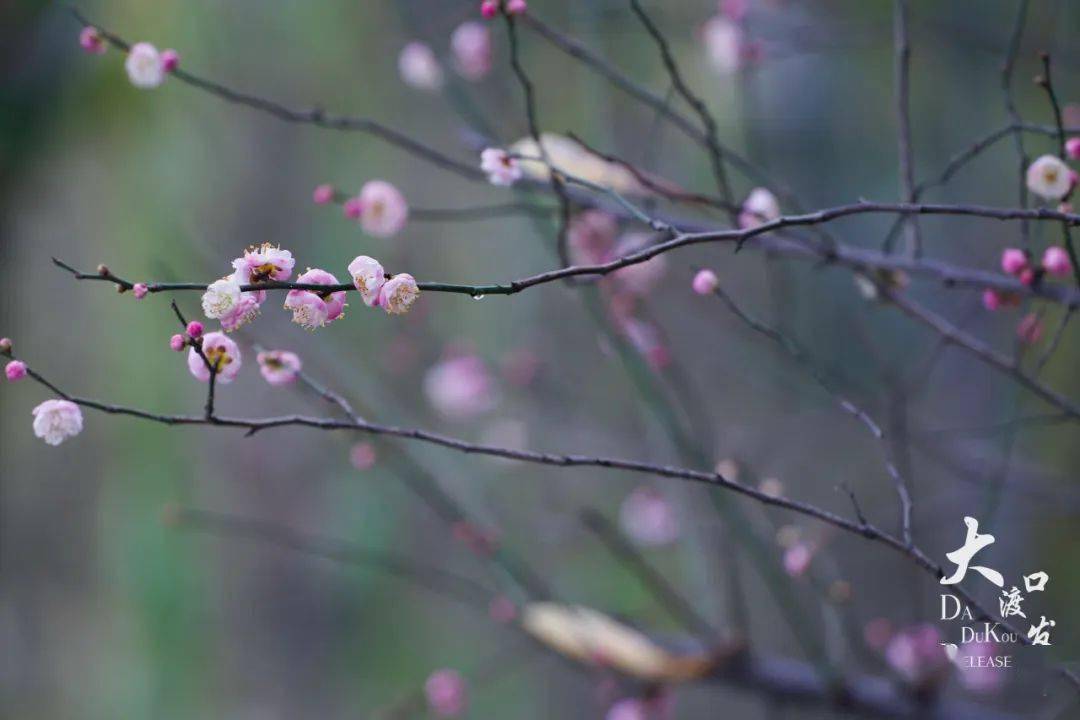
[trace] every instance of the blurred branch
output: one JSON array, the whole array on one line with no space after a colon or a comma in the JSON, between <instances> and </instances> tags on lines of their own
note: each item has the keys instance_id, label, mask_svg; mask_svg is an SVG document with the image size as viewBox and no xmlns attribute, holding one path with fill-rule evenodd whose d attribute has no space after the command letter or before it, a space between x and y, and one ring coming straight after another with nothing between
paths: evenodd
<instances>
[{"instance_id":1,"label":"blurred branch","mask_svg":"<svg viewBox=\"0 0 1080 720\"><path fill-rule=\"evenodd\" d=\"M894 87L901 198L904 202L912 203L916 201L913 156L910 121L909 97L911 48L908 27L908 18L910 10L908 0L894 0L894 22L895 72ZM920 229L916 219L905 218L909 232L909 251L915 259L922 255L922 238Z\"/></svg>"}]
</instances>

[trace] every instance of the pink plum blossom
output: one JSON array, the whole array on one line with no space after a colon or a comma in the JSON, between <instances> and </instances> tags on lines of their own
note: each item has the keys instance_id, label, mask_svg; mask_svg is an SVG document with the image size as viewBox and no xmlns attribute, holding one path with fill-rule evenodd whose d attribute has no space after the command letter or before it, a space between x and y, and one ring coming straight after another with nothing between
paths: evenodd
<instances>
[{"instance_id":1,"label":"pink plum blossom","mask_svg":"<svg viewBox=\"0 0 1080 720\"><path fill-rule=\"evenodd\" d=\"M598 210L588 210L573 216L567 229L567 243L572 262L576 264L597 264L608 260L612 254L618 228L617 220L608 213Z\"/></svg>"},{"instance_id":2,"label":"pink plum blossom","mask_svg":"<svg viewBox=\"0 0 1080 720\"><path fill-rule=\"evenodd\" d=\"M459 673L450 669L442 669L434 672L428 677L424 685L424 691L429 707L438 717L456 717L464 713L467 703L467 694L465 681Z\"/></svg>"},{"instance_id":3,"label":"pink plum blossom","mask_svg":"<svg viewBox=\"0 0 1080 720\"><path fill-rule=\"evenodd\" d=\"M1049 246L1044 252L1042 260L1042 266L1049 274L1060 277L1068 276L1072 269L1069 256L1066 250L1059 246Z\"/></svg>"},{"instance_id":4,"label":"pink plum blossom","mask_svg":"<svg viewBox=\"0 0 1080 720\"><path fill-rule=\"evenodd\" d=\"M1018 339L1025 344L1032 345L1038 343L1042 337L1043 333L1043 323L1037 314L1033 313L1029 313L1022 318L1018 324L1016 330Z\"/></svg>"},{"instance_id":5,"label":"pink plum blossom","mask_svg":"<svg viewBox=\"0 0 1080 720\"><path fill-rule=\"evenodd\" d=\"M802 576L808 568L813 558L814 552L813 548L807 543L803 542L798 542L788 547L783 556L783 565L785 570L789 576L797 578Z\"/></svg>"},{"instance_id":6,"label":"pink plum blossom","mask_svg":"<svg viewBox=\"0 0 1080 720\"><path fill-rule=\"evenodd\" d=\"M27 373L27 367L22 361L16 360L11 360L5 367L5 375L7 380L13 382L20 380L26 377Z\"/></svg>"},{"instance_id":7,"label":"pink plum blossom","mask_svg":"<svg viewBox=\"0 0 1080 720\"><path fill-rule=\"evenodd\" d=\"M333 186L329 184L320 184L313 190L312 198L314 203L320 205L325 205L330 203L334 200L335 194L335 190Z\"/></svg>"},{"instance_id":8,"label":"pink plum blossom","mask_svg":"<svg viewBox=\"0 0 1080 720\"><path fill-rule=\"evenodd\" d=\"M231 310L219 318L222 328L227 332L231 332L250 322L259 314L260 306L260 295L266 291L259 291L261 293L245 292Z\"/></svg>"},{"instance_id":9,"label":"pink plum blossom","mask_svg":"<svg viewBox=\"0 0 1080 720\"><path fill-rule=\"evenodd\" d=\"M481 16L486 19L493 19L498 13L499 7L498 0L483 0L480 7Z\"/></svg>"},{"instance_id":10,"label":"pink plum blossom","mask_svg":"<svg viewBox=\"0 0 1080 720\"><path fill-rule=\"evenodd\" d=\"M97 27L87 26L80 31L79 38L80 47L87 52L93 54L105 54L107 47Z\"/></svg>"},{"instance_id":11,"label":"pink plum blossom","mask_svg":"<svg viewBox=\"0 0 1080 720\"><path fill-rule=\"evenodd\" d=\"M524 14L527 10L527 4L526 0L506 0L505 6L505 10L508 15L517 15Z\"/></svg>"},{"instance_id":12,"label":"pink plum blossom","mask_svg":"<svg viewBox=\"0 0 1080 720\"><path fill-rule=\"evenodd\" d=\"M284 307L293 311L293 322L309 329L322 327L343 316L346 299L346 291L320 292L305 290L291 290L287 295ZM318 268L310 269L296 278L296 282L302 284L339 285L337 278L327 271Z\"/></svg>"},{"instance_id":13,"label":"pink plum blossom","mask_svg":"<svg viewBox=\"0 0 1080 720\"><path fill-rule=\"evenodd\" d=\"M719 284L718 278L714 271L710 269L702 269L696 273L692 281L692 286L693 292L699 295L710 295L715 291Z\"/></svg>"},{"instance_id":14,"label":"pink plum blossom","mask_svg":"<svg viewBox=\"0 0 1080 720\"><path fill-rule=\"evenodd\" d=\"M131 46L125 62L125 68L130 81L136 88L147 89L155 88L162 84L166 75L160 54L153 44L145 42L140 42Z\"/></svg>"},{"instance_id":15,"label":"pink plum blossom","mask_svg":"<svg viewBox=\"0 0 1080 720\"><path fill-rule=\"evenodd\" d=\"M996 311L1002 306L1002 296L997 290L989 288L983 291L982 296L982 303L985 309L989 311Z\"/></svg>"},{"instance_id":16,"label":"pink plum blossom","mask_svg":"<svg viewBox=\"0 0 1080 720\"><path fill-rule=\"evenodd\" d=\"M33 409L33 429L35 436L54 446L61 444L67 438L77 436L83 429L83 417L79 406L70 401L53 399L42 402Z\"/></svg>"},{"instance_id":17,"label":"pink plum blossom","mask_svg":"<svg viewBox=\"0 0 1080 720\"><path fill-rule=\"evenodd\" d=\"M295 261L290 251L274 246L269 243L265 243L248 248L241 257L231 261L234 269L233 279L240 285L247 285L270 281L285 281L290 278L295 265Z\"/></svg>"},{"instance_id":18,"label":"pink plum blossom","mask_svg":"<svg viewBox=\"0 0 1080 720\"><path fill-rule=\"evenodd\" d=\"M409 211L405 198L397 188L388 182L380 180L371 180L362 187L358 196L361 215L360 220L361 226L366 233L375 237L388 238L400 232L407 222Z\"/></svg>"},{"instance_id":19,"label":"pink plum blossom","mask_svg":"<svg viewBox=\"0 0 1080 720\"><path fill-rule=\"evenodd\" d=\"M1048 200L1058 200L1068 195L1072 188L1072 183L1070 170L1061 159L1053 155L1043 155L1031 163L1026 172L1026 181L1028 189L1035 194Z\"/></svg>"},{"instance_id":20,"label":"pink plum blossom","mask_svg":"<svg viewBox=\"0 0 1080 720\"><path fill-rule=\"evenodd\" d=\"M186 345L186 341L183 335L179 334L175 334L170 337L169 348L176 352L181 352Z\"/></svg>"},{"instance_id":21,"label":"pink plum blossom","mask_svg":"<svg viewBox=\"0 0 1080 720\"><path fill-rule=\"evenodd\" d=\"M1028 267L1028 259L1027 255L1023 250L1015 248L1008 248L1003 251L1001 259L1001 267L1004 272L1011 275L1017 275L1026 268Z\"/></svg>"},{"instance_id":22,"label":"pink plum blossom","mask_svg":"<svg viewBox=\"0 0 1080 720\"><path fill-rule=\"evenodd\" d=\"M370 443L365 442L355 443L351 449L349 455L351 464L358 470L363 471L371 469L375 464L377 457L375 449Z\"/></svg>"},{"instance_id":23,"label":"pink plum blossom","mask_svg":"<svg viewBox=\"0 0 1080 720\"><path fill-rule=\"evenodd\" d=\"M893 636L885 648L885 658L890 667L908 682L915 684L921 684L935 679L948 669L948 660L941 642L941 634L934 625L923 624L904 629Z\"/></svg>"},{"instance_id":24,"label":"pink plum blossom","mask_svg":"<svg viewBox=\"0 0 1080 720\"><path fill-rule=\"evenodd\" d=\"M444 79L442 69L431 48L427 45L418 41L412 41L405 45L398 57L398 68L402 81L414 88L430 91L438 90L442 86Z\"/></svg>"},{"instance_id":25,"label":"pink plum blossom","mask_svg":"<svg viewBox=\"0 0 1080 720\"><path fill-rule=\"evenodd\" d=\"M359 197L351 197L346 199L342 207L345 217L352 220L358 220L362 217L363 208L362 203Z\"/></svg>"},{"instance_id":26,"label":"pink plum blossom","mask_svg":"<svg viewBox=\"0 0 1080 720\"><path fill-rule=\"evenodd\" d=\"M623 290L636 296L643 297L648 295L661 281L667 269L667 259L662 255L657 255L645 261L629 265L616 271L612 276ZM613 252L616 257L626 257L644 249L652 242L652 235L647 233L631 232L622 236L615 245Z\"/></svg>"},{"instance_id":27,"label":"pink plum blossom","mask_svg":"<svg viewBox=\"0 0 1080 720\"><path fill-rule=\"evenodd\" d=\"M204 327L202 323L198 321L192 321L187 324L185 331L188 337L192 339L197 339L203 335Z\"/></svg>"},{"instance_id":28,"label":"pink plum blossom","mask_svg":"<svg viewBox=\"0 0 1080 720\"><path fill-rule=\"evenodd\" d=\"M277 386L289 384L295 381L299 375L302 365L301 359L293 352L281 350L273 350L259 352L256 359L260 367L260 371L264 379L271 385Z\"/></svg>"},{"instance_id":29,"label":"pink plum blossom","mask_svg":"<svg viewBox=\"0 0 1080 720\"><path fill-rule=\"evenodd\" d=\"M511 186L521 178L523 173L519 161L504 150L497 148L486 148L481 153L481 170L487 174L490 183L497 186Z\"/></svg>"},{"instance_id":30,"label":"pink plum blossom","mask_svg":"<svg viewBox=\"0 0 1080 720\"><path fill-rule=\"evenodd\" d=\"M619 518L621 528L625 534L639 544L646 546L658 546L668 544L676 540L679 534L679 524L674 510L666 498L659 491L643 485L630 493L622 503Z\"/></svg>"},{"instance_id":31,"label":"pink plum blossom","mask_svg":"<svg viewBox=\"0 0 1080 720\"><path fill-rule=\"evenodd\" d=\"M1071 159L1076 160L1080 159L1080 136L1070 138L1066 141L1065 146L1066 155Z\"/></svg>"},{"instance_id":32,"label":"pink plum blossom","mask_svg":"<svg viewBox=\"0 0 1080 720\"><path fill-rule=\"evenodd\" d=\"M237 375L241 366L241 353L236 343L222 332L212 332L206 334L202 340L201 347L206 363L194 347L189 350L188 361L189 372L197 379L204 382L209 381L210 373L207 362L214 366L216 373L216 382L224 384L230 383Z\"/></svg>"},{"instance_id":33,"label":"pink plum blossom","mask_svg":"<svg viewBox=\"0 0 1080 720\"><path fill-rule=\"evenodd\" d=\"M759 187L752 190L743 204L739 219L740 228L750 229L779 218L781 214L778 201L774 194L766 188Z\"/></svg>"},{"instance_id":34,"label":"pink plum blossom","mask_svg":"<svg viewBox=\"0 0 1080 720\"><path fill-rule=\"evenodd\" d=\"M135 283L132 288L133 295L136 300L141 300L148 294L149 290L147 284L143 283Z\"/></svg>"},{"instance_id":35,"label":"pink plum blossom","mask_svg":"<svg viewBox=\"0 0 1080 720\"><path fill-rule=\"evenodd\" d=\"M469 80L476 81L487 75L491 68L492 62L492 47L490 31L486 25L473 21L466 21L457 27L453 32L450 39L450 45L454 60L455 67L460 75Z\"/></svg>"},{"instance_id":36,"label":"pink plum blossom","mask_svg":"<svg viewBox=\"0 0 1080 720\"><path fill-rule=\"evenodd\" d=\"M1026 267L1020 271L1018 278L1021 283L1027 286L1032 286L1034 283L1037 276L1035 270L1030 267Z\"/></svg>"},{"instance_id":37,"label":"pink plum blossom","mask_svg":"<svg viewBox=\"0 0 1080 720\"><path fill-rule=\"evenodd\" d=\"M462 354L442 361L428 370L423 381L423 389L428 400L435 410L448 419L461 420L473 418L491 410L495 406L497 393L494 379L486 364L480 357L473 354Z\"/></svg>"},{"instance_id":38,"label":"pink plum blossom","mask_svg":"<svg viewBox=\"0 0 1080 720\"><path fill-rule=\"evenodd\" d=\"M348 271L355 287L359 292L365 304L370 307L377 306L381 290L386 281L385 271L381 263L371 257L362 255L355 258L348 266Z\"/></svg>"},{"instance_id":39,"label":"pink plum blossom","mask_svg":"<svg viewBox=\"0 0 1080 720\"><path fill-rule=\"evenodd\" d=\"M385 282L381 288L378 303L388 314L406 314L419 296L420 291L414 277L407 273L399 273Z\"/></svg>"},{"instance_id":40,"label":"pink plum blossom","mask_svg":"<svg viewBox=\"0 0 1080 720\"><path fill-rule=\"evenodd\" d=\"M167 49L161 52L161 62L163 70L167 73L172 73L179 67L180 59L180 54L175 49Z\"/></svg>"}]
</instances>

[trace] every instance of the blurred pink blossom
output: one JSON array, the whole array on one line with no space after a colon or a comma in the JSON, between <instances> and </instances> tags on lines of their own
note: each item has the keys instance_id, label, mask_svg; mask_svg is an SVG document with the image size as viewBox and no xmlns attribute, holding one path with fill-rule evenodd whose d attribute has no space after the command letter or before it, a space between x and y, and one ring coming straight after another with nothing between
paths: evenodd
<instances>
[{"instance_id":1,"label":"blurred pink blossom","mask_svg":"<svg viewBox=\"0 0 1080 720\"><path fill-rule=\"evenodd\" d=\"M427 371L423 383L423 389L428 400L435 410L448 419L461 420L474 418L491 410L496 405L497 391L494 379L486 364L480 357L473 354L464 354L444 359Z\"/></svg>"},{"instance_id":2,"label":"blurred pink blossom","mask_svg":"<svg viewBox=\"0 0 1080 720\"><path fill-rule=\"evenodd\" d=\"M466 684L461 675L452 669L441 669L432 673L425 682L424 691L429 706L434 713L441 717L456 717L464 713L467 703Z\"/></svg>"},{"instance_id":3,"label":"blurred pink blossom","mask_svg":"<svg viewBox=\"0 0 1080 720\"><path fill-rule=\"evenodd\" d=\"M619 519L621 528L626 535L641 545L650 546L658 546L668 544L676 540L679 534L679 524L674 510L668 501L659 491L646 486L642 486L633 491L622 503Z\"/></svg>"},{"instance_id":4,"label":"blurred pink blossom","mask_svg":"<svg viewBox=\"0 0 1080 720\"><path fill-rule=\"evenodd\" d=\"M450 45L457 71L468 80L478 80L486 75L490 71L492 63L492 47L489 27L475 21L466 21L457 27L451 35Z\"/></svg>"},{"instance_id":5,"label":"blurred pink blossom","mask_svg":"<svg viewBox=\"0 0 1080 720\"><path fill-rule=\"evenodd\" d=\"M301 359L293 352L281 350L271 350L257 353L257 359L263 378L270 384L276 386L289 384L295 381L298 377L302 367Z\"/></svg>"}]
</instances>

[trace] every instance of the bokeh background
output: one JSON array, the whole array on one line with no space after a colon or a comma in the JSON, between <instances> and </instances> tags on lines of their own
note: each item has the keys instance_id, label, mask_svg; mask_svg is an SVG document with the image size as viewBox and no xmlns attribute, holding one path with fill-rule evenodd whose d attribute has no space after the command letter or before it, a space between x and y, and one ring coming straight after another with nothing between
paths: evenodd
<instances>
[{"instance_id":1,"label":"bokeh background","mask_svg":"<svg viewBox=\"0 0 1080 720\"><path fill-rule=\"evenodd\" d=\"M370 568L345 565L262 543L168 527L162 510L175 505L232 513L400 554L469 576L514 595L402 481L419 465L563 597L632 619L655 632L679 630L658 603L579 521L588 506L615 520L628 493L644 484L662 493L679 514L679 540L643 552L719 628L740 626L730 587L740 577L750 644L762 654L808 659L741 540L718 519L703 488L609 472L519 465L412 444L373 441L378 461L362 472L349 463L354 436L300 430L243 435L207 428L170 428L87 411L84 434L54 450L32 436L29 410L47 396L29 381L0 391L0 701L11 718L366 717L414 695L432 669L449 666L474 675L469 717L601 717L623 686L535 650L486 614ZM1068 689L1045 667L1077 657L1078 444L1075 425L1064 423L1001 430L998 423L1047 411L1026 392L890 309L861 299L848 271L710 245L671 254L662 280L636 311L659 331L673 362L657 371L611 326L602 291L552 284L509 298L430 295L407 317L394 318L353 305L345 320L310 334L271 303L243 335L246 365L239 380L220 390L220 408L232 415L332 411L300 388L270 388L257 374L251 343L296 350L311 374L349 397L366 417L543 450L605 454L699 467L734 458L747 482L777 477L788 494L848 514L847 483L876 522L895 529L898 505L877 445L800 367L713 302L688 291L694 269L707 264L745 308L805 343L819 371L884 421L912 483L917 541L936 559L961 544L963 514L976 514L999 541L980 558L1013 578L1039 568L1051 573L1048 590L1028 601L1058 622L1052 647L1024 653L1001 687L980 701L1023 714L1073 712ZM172 82L146 93L127 83L120 54L85 55L65 4L9 1L0 8L0 328L27 362L74 393L166 412L199 412L204 392L165 344L176 325L163 294L138 303L99 284L78 284L49 263L54 255L87 269L102 261L127 278L215 279L247 245L269 241L344 278L347 260L364 252L428 281L502 281L554 267L551 225L519 217L464 223L413 223L390 241L367 237L337 209L312 205L311 189L323 181L351 191L373 177L395 182L415 208L464 207L516 199L509 191L461 180L368 136L289 125ZM96 21L126 38L179 49L189 71L298 107L319 106L375 118L472 163L471 117L502 143L527 134L501 24L494 25L495 69L481 82L452 81L446 94L420 92L399 81L396 56L407 41L420 37L444 54L452 28L477 14L474 2L105 1L79 4ZM692 83L717 114L722 138L794 189L808 208L897 196L890 2L878 1L752 2L746 31L761 44L761 61L733 75L710 67L698 31L715 2L649 3ZM912 113L918 178L939 172L948 156L1006 121L999 70L1015 10L1013 2L913 1ZM878 616L902 625L936 619L940 587L896 554L792 515L735 502L779 560L776 530L792 524L821 547L808 575L787 584L804 632L821 640L836 665L888 675L886 663L862 644L861 627ZM570 131L690 188L712 189L706 155L644 108L525 30L522 60L536 82L542 127ZM623 2L531 0L535 13L594 48L659 95L669 87L655 48ZM1062 100L1080 100L1079 7L1065 0L1040 0L1032 4L1017 64L1015 92L1024 119L1051 122L1046 96L1031 83L1041 48L1053 53ZM491 409L460 421L435 413L424 390L424 375L449 352L474 352L490 367L498 398ZM927 217L922 223L928 254L989 269L1016 238L1015 224ZM909 293L1003 350L1013 351L1017 310L983 313L977 293L915 279ZM737 688L705 683L675 690L677 717L829 717L828 712L777 705ZM1014 205L1016 157L1006 140L928 199ZM1066 396L1080 397L1075 324L1041 376ZM844 242L877 248L893 219L862 216L832 226ZM850 582L850 602L829 599L835 580ZM535 359L535 378L515 383L522 358ZM1050 138L1028 136L1030 154L1052 150ZM973 579L978 596L996 607L992 586ZM199 311L195 294L177 297L188 314ZM946 693L971 695L953 679ZM740 197L753 186L735 175ZM1049 328L1062 310L1046 309Z\"/></svg>"}]
</instances>

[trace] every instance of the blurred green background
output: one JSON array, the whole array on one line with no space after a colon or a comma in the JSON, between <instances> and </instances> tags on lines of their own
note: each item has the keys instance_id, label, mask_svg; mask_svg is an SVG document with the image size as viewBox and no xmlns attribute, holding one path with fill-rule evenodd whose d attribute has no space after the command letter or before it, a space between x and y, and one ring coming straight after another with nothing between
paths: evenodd
<instances>
[{"instance_id":1,"label":"blurred green background","mask_svg":"<svg viewBox=\"0 0 1080 720\"><path fill-rule=\"evenodd\" d=\"M896 500L877 445L784 355L688 287L694 268L709 264L743 305L806 343L818 367L848 394L907 434L906 467L915 493L916 540L937 559L960 544L963 514L978 514L999 539L986 557L1009 577L1043 568L1053 579L1038 607L1058 622L1053 648L1026 655L992 705L1024 712L1053 708L1067 691L1042 666L1077 657L1078 446L1075 425L1062 424L1010 432L950 432L1046 411L1030 395L898 315L858 297L847 271L711 246L675 253L645 309L665 335L678 371L655 377L588 309L592 292L554 283L511 297L428 296L404 319L352 307L345 320L312 334L292 324L273 298L247 333L243 375L220 392L220 409L238 415L328 411L324 403L295 389L270 388L258 376L249 342L298 351L311 374L351 397L370 419L429 428L476 440L513 429L530 449L603 454L701 466L672 443L661 408L691 396L693 436L707 462L736 457L749 477L780 477L791 495L848 514L847 482L876 522L895 528ZM32 437L29 410L47 396L28 381L0 392L0 701L11 718L362 717L415 691L435 667L471 670L506 652L505 672L472 688L471 717L602 717L604 678L537 653L486 615L370 569L344 566L263 544L172 530L160 521L169 503L240 514L395 552L490 582L491 576L384 461L393 449L376 441L380 462L363 473L349 465L350 436L302 430L243 435L207 428L171 428L89 412L84 434L54 450ZM550 228L520 218L456 224L413 222L393 240L375 240L309 196L320 181L351 191L373 177L395 182L414 207L463 207L512 199L501 189L463 182L371 137L285 124L171 81L149 93L128 84L119 54L85 55L64 4L9 1L0 10L0 334L14 338L18 355L71 392L164 412L200 412L203 392L165 343L176 327L164 294L137 303L99 284L77 284L49 263L54 254L83 269L104 262L123 277L169 280L214 279L250 243L279 243L307 265L344 275L348 259L365 252L424 281L500 282L554 267ZM454 83L456 97L419 92L398 81L397 56L405 41L423 37L444 54L451 29L477 14L474 1L231 2L106 0L79 7L120 36L181 50L185 70L299 108L314 106L376 118L470 163L475 157L461 108L479 115L502 143L526 135L519 88L508 70L504 28L494 24L495 71L481 83ZM697 32L715 2L649 3L691 81L718 115L722 138L794 189L809 208L897 196L890 2L875 0L752 3L748 30L765 48L762 61L739 75L718 75L707 63ZM661 607L577 520L583 506L614 516L627 492L644 483L661 489L681 513L682 542L647 555L719 627L734 623L726 598L733 564L742 570L754 649L806 658L745 553L724 533L701 488L600 471L524 466L396 442L567 599L621 614L657 631L675 629ZM912 104L917 178L931 177L952 154L1006 121L998 71L1016 8L1012 2L920 0L912 3ZM764 538L793 522L825 547L815 580L791 583L790 594L839 666L885 673L881 660L858 648L857 627L879 615L901 624L935 619L939 587L899 556L787 514L737 502ZM690 188L712 189L706 156L642 107L525 30L522 60L537 84L541 126L581 136ZM451 423L430 410L421 379L447 348L465 346L498 368L517 352L536 355L540 374L527 388L500 381L498 406L478 419ZM622 1L531 2L538 16L586 42L658 95L669 87L655 48ZM1063 0L1033 2L1014 80L1018 106L1027 121L1052 122L1046 98L1033 83L1040 48L1053 52L1062 100L1080 100L1080 6ZM928 254L991 270L1016 225L929 217L922 224ZM1005 140L927 199L1014 205L1016 154ZM1011 350L1016 313L982 313L977 293L914 280L912 295L1001 348ZM714 684L677 690L678 717L828 717L827 713L775 707L751 694ZM1041 376L1063 394L1080 397L1075 325ZM831 228L846 243L877 248L892 218L861 216ZM835 607L822 598L834 577L851 582L853 602ZM1029 136L1029 154L1051 151L1050 138ZM199 311L195 294L177 298L188 314ZM912 390L897 403L897 376ZM993 587L975 585L994 607ZM752 186L736 175L739 197Z\"/></svg>"}]
</instances>

